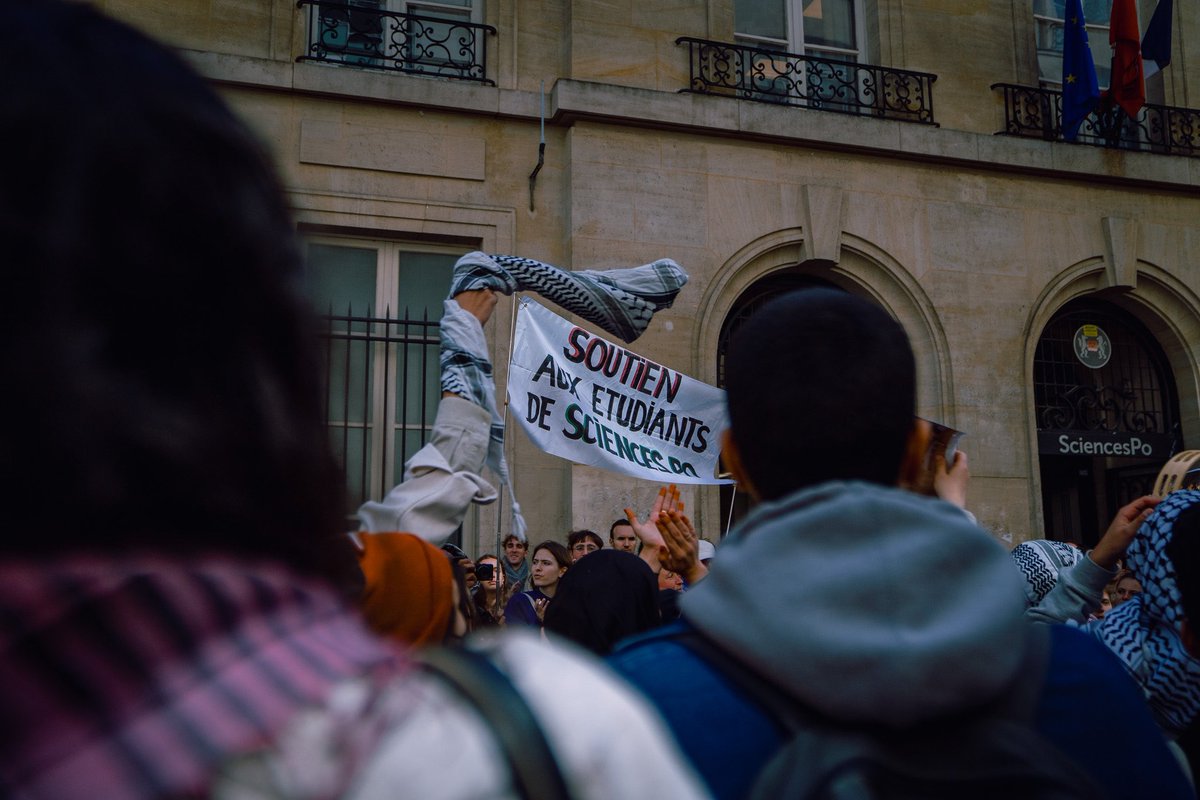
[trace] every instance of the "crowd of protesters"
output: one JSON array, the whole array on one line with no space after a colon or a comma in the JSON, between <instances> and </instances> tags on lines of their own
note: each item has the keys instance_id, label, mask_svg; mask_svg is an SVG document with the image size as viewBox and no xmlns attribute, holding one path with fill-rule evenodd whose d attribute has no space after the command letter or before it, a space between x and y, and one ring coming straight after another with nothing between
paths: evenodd
<instances>
[{"instance_id":1,"label":"crowd of protesters","mask_svg":"<svg viewBox=\"0 0 1200 800\"><path fill-rule=\"evenodd\" d=\"M301 294L293 224L264 150L210 88L170 51L81 3L1 1L10 36L0 62L12 79L1 87L0 132L9 143L0 177L0 240L14 303L0 319L0 363L10 382L0 440L0 488L10 520L0 554L0 795L13 798L314 797L654 798L888 795L986 797L1193 797L1200 731L1200 642L1189 621L1200 617L1200 492L1189 490L1127 504L1090 552L1052 541L1025 542L1009 553L966 512L966 454L935 462L932 497L913 490L928 481L929 424L915 416L915 365L905 331L877 306L847 293L815 288L766 303L735 336L726 362L730 429L723 433L723 461L757 507L727 536L695 529L675 486L661 487L650 509L626 508L608 531L543 532L534 545L517 523L498 552L473 557L447 542L471 504L497 500L485 464L508 486L507 466L496 448L494 394L484 332L500 291L554 291L541 263L472 254L456 274L443 321L443 393L431 437L387 496L360 509L360 530L342 531L340 484L319 413L319 365L311 314ZM571 309L628 339L687 279L666 260L636 270L579 276L597 311ZM781 376L767 393L757 376Z\"/></svg>"}]
</instances>

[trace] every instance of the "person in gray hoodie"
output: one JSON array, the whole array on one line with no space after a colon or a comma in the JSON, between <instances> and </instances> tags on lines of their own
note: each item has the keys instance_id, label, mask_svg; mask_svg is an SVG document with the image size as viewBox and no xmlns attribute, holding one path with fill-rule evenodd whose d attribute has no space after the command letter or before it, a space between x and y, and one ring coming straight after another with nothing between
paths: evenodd
<instances>
[{"instance_id":1,"label":"person in gray hoodie","mask_svg":"<svg viewBox=\"0 0 1200 800\"><path fill-rule=\"evenodd\" d=\"M763 307L735 336L727 361L727 397L731 426L724 439L723 459L758 506L728 537L708 576L682 598L682 621L621 645L609 662L655 702L684 750L717 798L742 797L786 738L762 703L756 701L714 661L711 646L734 658L739 670L838 726L875 731L909 731L960 718L1000 702L1029 680L1040 684L1031 727L1114 796L1188 797L1192 789L1163 741L1138 692L1111 655L1087 637L1057 625L1044 660L1027 661L1030 635L1021 578L1002 546L949 503L898 488L915 484L930 432L927 424L915 418L915 365L902 327L871 302L827 288L785 294ZM1115 717L1124 720L1120 730L1098 742L1094 734Z\"/></svg>"}]
</instances>

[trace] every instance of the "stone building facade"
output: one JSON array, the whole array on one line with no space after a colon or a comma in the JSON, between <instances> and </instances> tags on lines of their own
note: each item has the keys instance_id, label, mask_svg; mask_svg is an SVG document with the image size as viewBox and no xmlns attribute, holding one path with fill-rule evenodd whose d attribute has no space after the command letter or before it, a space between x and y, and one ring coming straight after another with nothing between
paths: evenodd
<instances>
[{"instance_id":1,"label":"stone building facade","mask_svg":"<svg viewBox=\"0 0 1200 800\"><path fill-rule=\"evenodd\" d=\"M920 414L962 431L973 477L969 503L981 522L1008 544L1043 535L1090 542L1121 499L1142 491L1170 451L1200 446L1200 114L1200 42L1200 9L1176 2L1171 64L1148 80L1148 121L1091 133L1092 144L1062 142L1054 127L1054 55L1063 4L1038 0L452 0L442 3L312 0L101 0L102 8L179 47L270 145L312 260L317 294L335 317L331 385L367 387L331 395L331 420L357 496L378 496L419 441L434 405L429 364L416 356L436 330L364 320L438 314L449 262L468 249L524 255L578 269L637 265L668 255L686 267L692 282L634 347L648 357L710 383L719 383L723 337L762 298L789 286L822 281L875 299L905 326L918 356ZM514 429L508 446L515 487L536 542L582 526L603 532L627 504L644 510L657 487L540 454ZM729 516L729 493L705 486L683 492L702 534L719 537ZM493 549L498 519L491 508L470 514L463 542L474 553ZM513 304L503 300L490 326L499 383L503 387ZM1103 27L1091 31L1095 59L1108 64ZM1105 351L1105 365L1085 364L1076 348ZM1144 29L1156 4L1144 0L1139 11ZM385 334L351 353L383 324Z\"/></svg>"}]
</instances>

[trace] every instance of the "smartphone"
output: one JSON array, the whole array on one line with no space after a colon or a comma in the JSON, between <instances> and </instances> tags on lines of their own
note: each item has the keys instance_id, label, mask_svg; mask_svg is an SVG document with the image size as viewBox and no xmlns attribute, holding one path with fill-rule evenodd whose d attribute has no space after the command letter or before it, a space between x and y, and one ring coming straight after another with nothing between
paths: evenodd
<instances>
[{"instance_id":1,"label":"smartphone","mask_svg":"<svg viewBox=\"0 0 1200 800\"><path fill-rule=\"evenodd\" d=\"M915 488L918 492L932 496L937 496L934 487L934 473L937 455L943 455L948 467L953 464L958 444L964 433L934 421L925 419L931 427L931 437L926 451L924 455L923 472L919 483Z\"/></svg>"}]
</instances>

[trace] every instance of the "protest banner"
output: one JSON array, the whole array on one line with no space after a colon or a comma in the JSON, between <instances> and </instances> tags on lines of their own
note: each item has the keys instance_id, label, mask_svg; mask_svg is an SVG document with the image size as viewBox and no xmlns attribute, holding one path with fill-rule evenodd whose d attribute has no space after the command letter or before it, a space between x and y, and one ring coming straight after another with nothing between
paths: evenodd
<instances>
[{"instance_id":1,"label":"protest banner","mask_svg":"<svg viewBox=\"0 0 1200 800\"><path fill-rule=\"evenodd\" d=\"M724 392L636 354L586 330L529 299L521 299L510 363L507 392L511 411L527 435L542 450L577 463L585 464L648 480L695 484L729 483L716 477L721 433L727 426Z\"/></svg>"}]
</instances>

